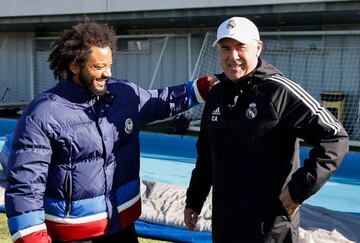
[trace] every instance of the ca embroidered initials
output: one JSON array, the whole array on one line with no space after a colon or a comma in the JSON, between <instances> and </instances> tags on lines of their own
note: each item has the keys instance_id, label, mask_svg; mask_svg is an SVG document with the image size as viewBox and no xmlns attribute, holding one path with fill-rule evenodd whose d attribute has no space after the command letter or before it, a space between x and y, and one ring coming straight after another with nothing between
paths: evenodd
<instances>
[{"instance_id":1,"label":"ca embroidered initials","mask_svg":"<svg viewBox=\"0 0 360 243\"><path fill-rule=\"evenodd\" d=\"M218 117L221 113L220 112L220 108L218 107L214 110L213 110L212 114L211 121L216 122L218 121Z\"/></svg>"}]
</instances>

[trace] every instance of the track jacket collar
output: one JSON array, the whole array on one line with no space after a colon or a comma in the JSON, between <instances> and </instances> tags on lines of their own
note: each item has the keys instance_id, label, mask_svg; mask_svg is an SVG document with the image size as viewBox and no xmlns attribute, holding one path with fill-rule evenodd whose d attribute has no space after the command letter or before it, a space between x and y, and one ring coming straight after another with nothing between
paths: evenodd
<instances>
[{"instance_id":1,"label":"track jacket collar","mask_svg":"<svg viewBox=\"0 0 360 243\"><path fill-rule=\"evenodd\" d=\"M277 74L283 75L279 70L272 65L270 64L266 61L260 58L257 66L253 71L237 83L235 84L230 80L226 77L225 73L217 74L214 75L219 79L220 82L224 82L228 83L225 85L228 85L236 87L243 87L248 85L252 83L254 79L259 80L257 79L263 80L272 75Z\"/></svg>"},{"instance_id":2,"label":"track jacket collar","mask_svg":"<svg viewBox=\"0 0 360 243\"><path fill-rule=\"evenodd\" d=\"M72 102L77 103L84 103L91 100L96 98L90 91L82 87L71 80L60 80L56 87L58 87L58 89L61 93L64 98ZM105 95L100 98L102 99L106 99L106 101L109 96L113 96L115 95L108 91L106 91Z\"/></svg>"}]
</instances>

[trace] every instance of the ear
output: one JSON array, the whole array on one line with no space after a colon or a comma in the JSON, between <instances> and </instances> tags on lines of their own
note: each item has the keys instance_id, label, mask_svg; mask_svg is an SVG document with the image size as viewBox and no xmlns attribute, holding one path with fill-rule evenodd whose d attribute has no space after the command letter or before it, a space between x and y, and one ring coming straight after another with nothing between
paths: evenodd
<instances>
[{"instance_id":1,"label":"ear","mask_svg":"<svg viewBox=\"0 0 360 243\"><path fill-rule=\"evenodd\" d=\"M263 46L263 42L262 41L258 41L257 46L257 55L255 56L259 57L262 51Z\"/></svg>"},{"instance_id":2,"label":"ear","mask_svg":"<svg viewBox=\"0 0 360 243\"><path fill-rule=\"evenodd\" d=\"M69 67L70 71L74 74L76 74L80 72L80 68L78 64L74 62L72 62Z\"/></svg>"}]
</instances>

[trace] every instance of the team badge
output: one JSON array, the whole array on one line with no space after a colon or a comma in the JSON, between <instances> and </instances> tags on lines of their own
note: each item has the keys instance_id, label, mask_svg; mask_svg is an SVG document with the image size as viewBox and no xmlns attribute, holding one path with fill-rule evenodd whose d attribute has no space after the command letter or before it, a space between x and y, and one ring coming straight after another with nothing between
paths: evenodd
<instances>
[{"instance_id":1,"label":"team badge","mask_svg":"<svg viewBox=\"0 0 360 243\"><path fill-rule=\"evenodd\" d=\"M230 20L227 25L227 29L232 29L236 27L236 23L235 20Z\"/></svg>"},{"instance_id":2,"label":"team badge","mask_svg":"<svg viewBox=\"0 0 360 243\"><path fill-rule=\"evenodd\" d=\"M246 111L246 117L251 120L255 118L257 115L256 103L250 103L249 106Z\"/></svg>"},{"instance_id":3,"label":"team badge","mask_svg":"<svg viewBox=\"0 0 360 243\"><path fill-rule=\"evenodd\" d=\"M127 134L130 134L133 130L134 125L132 120L131 118L127 118L125 122L125 129L124 129Z\"/></svg>"}]
</instances>

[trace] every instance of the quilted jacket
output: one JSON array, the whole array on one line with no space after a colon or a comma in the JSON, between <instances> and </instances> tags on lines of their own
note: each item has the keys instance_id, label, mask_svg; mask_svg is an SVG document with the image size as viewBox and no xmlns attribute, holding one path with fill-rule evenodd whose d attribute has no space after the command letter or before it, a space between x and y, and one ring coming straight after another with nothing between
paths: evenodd
<instances>
[{"instance_id":1,"label":"quilted jacket","mask_svg":"<svg viewBox=\"0 0 360 243\"><path fill-rule=\"evenodd\" d=\"M64 241L77 240L115 233L133 223L141 213L141 203L139 189L139 129L142 124L167 117L187 109L201 100L197 87L201 83L189 81L185 84L157 90L145 90L125 80L107 79L107 93L100 97L95 97L72 81L61 81L55 86L32 101L18 121L13 140L12 151L9 158L7 176L9 185L6 191L5 202L9 228L14 242L50 242L50 238Z\"/></svg>"}]
</instances>

